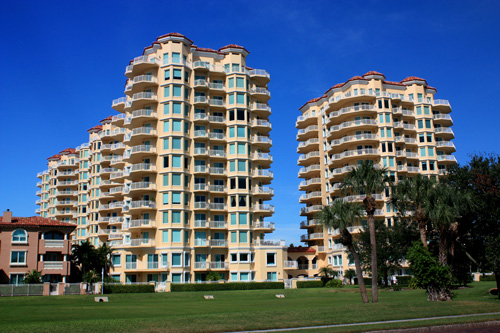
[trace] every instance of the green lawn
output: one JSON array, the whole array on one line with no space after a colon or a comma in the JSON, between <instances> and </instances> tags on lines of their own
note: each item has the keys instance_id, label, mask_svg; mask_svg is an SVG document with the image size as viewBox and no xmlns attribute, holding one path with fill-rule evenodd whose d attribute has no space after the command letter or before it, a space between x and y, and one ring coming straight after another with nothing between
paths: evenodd
<instances>
[{"instance_id":1,"label":"green lawn","mask_svg":"<svg viewBox=\"0 0 500 333\"><path fill-rule=\"evenodd\" d=\"M261 290L243 291L191 292L145 294L118 294L108 295L110 303L95 303L92 296L0 297L0 325L2 332L12 331L63 332L121 331L130 332L158 332L162 331L183 332L200 332L246 330L362 322L476 313L500 312L500 302L488 294L488 290L494 286L494 282L479 282L472 284L473 288L457 290L455 299L451 302L427 302L424 290L414 290L394 292L381 290L378 304L362 304L358 291L352 288L336 289ZM444 324L500 319L500 315L475 318L441 320L435 323ZM413 327L433 324L433 322L372 326L368 329L382 328ZM215 300L203 300L204 294L214 294ZM277 293L285 293L286 299L278 299L273 296ZM363 327L351 327L351 331L359 331ZM340 331L346 331L345 327Z\"/></svg>"}]
</instances>

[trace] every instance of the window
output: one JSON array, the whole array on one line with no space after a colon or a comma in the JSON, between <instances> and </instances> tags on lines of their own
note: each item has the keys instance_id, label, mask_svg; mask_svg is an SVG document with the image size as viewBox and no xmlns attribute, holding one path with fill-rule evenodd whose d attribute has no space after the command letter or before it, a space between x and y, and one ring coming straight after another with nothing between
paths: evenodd
<instances>
[{"instance_id":1,"label":"window","mask_svg":"<svg viewBox=\"0 0 500 333\"><path fill-rule=\"evenodd\" d=\"M266 257L267 266L276 266L276 253L268 253L267 252Z\"/></svg>"},{"instance_id":2,"label":"window","mask_svg":"<svg viewBox=\"0 0 500 333\"><path fill-rule=\"evenodd\" d=\"M182 167L181 166L181 156L173 156L172 159L172 166L178 168Z\"/></svg>"},{"instance_id":3,"label":"window","mask_svg":"<svg viewBox=\"0 0 500 333\"><path fill-rule=\"evenodd\" d=\"M182 97L182 87L180 86L173 86L173 96L176 97Z\"/></svg>"},{"instance_id":4,"label":"window","mask_svg":"<svg viewBox=\"0 0 500 333\"><path fill-rule=\"evenodd\" d=\"M245 148L245 144L242 143L238 143L238 154L244 154L246 153Z\"/></svg>"},{"instance_id":5,"label":"window","mask_svg":"<svg viewBox=\"0 0 500 333\"><path fill-rule=\"evenodd\" d=\"M164 97L169 97L170 95L170 86L166 86L165 88L164 86Z\"/></svg>"},{"instance_id":6,"label":"window","mask_svg":"<svg viewBox=\"0 0 500 333\"><path fill-rule=\"evenodd\" d=\"M177 211L172 211L172 223L181 223L181 212Z\"/></svg>"},{"instance_id":7,"label":"window","mask_svg":"<svg viewBox=\"0 0 500 333\"><path fill-rule=\"evenodd\" d=\"M170 78L170 70L168 69L164 71L164 76L165 80L169 80Z\"/></svg>"},{"instance_id":8,"label":"window","mask_svg":"<svg viewBox=\"0 0 500 333\"><path fill-rule=\"evenodd\" d=\"M11 274L10 277L9 282L10 284L14 284L18 285L19 284L23 284L24 276L24 274Z\"/></svg>"},{"instance_id":9,"label":"window","mask_svg":"<svg viewBox=\"0 0 500 333\"><path fill-rule=\"evenodd\" d=\"M12 243L27 243L27 233L25 230L21 229L16 229L12 234Z\"/></svg>"},{"instance_id":10,"label":"window","mask_svg":"<svg viewBox=\"0 0 500 333\"><path fill-rule=\"evenodd\" d=\"M174 52L172 54L172 63L178 63L176 64L180 63L180 53Z\"/></svg>"},{"instance_id":11,"label":"window","mask_svg":"<svg viewBox=\"0 0 500 333\"><path fill-rule=\"evenodd\" d=\"M162 233L162 241L163 243L167 243L169 239L168 236L168 230L163 230Z\"/></svg>"},{"instance_id":12,"label":"window","mask_svg":"<svg viewBox=\"0 0 500 333\"><path fill-rule=\"evenodd\" d=\"M270 281L277 281L277 273L275 272L268 272L267 275L267 280Z\"/></svg>"},{"instance_id":13,"label":"window","mask_svg":"<svg viewBox=\"0 0 500 333\"><path fill-rule=\"evenodd\" d=\"M111 257L112 265L115 267L117 267L121 266L121 256L118 254L112 254Z\"/></svg>"},{"instance_id":14,"label":"window","mask_svg":"<svg viewBox=\"0 0 500 333\"><path fill-rule=\"evenodd\" d=\"M175 132L181 132L181 126L182 128L181 123L182 123L181 120L173 120L172 125L172 130Z\"/></svg>"},{"instance_id":15,"label":"window","mask_svg":"<svg viewBox=\"0 0 500 333\"><path fill-rule=\"evenodd\" d=\"M241 138L245 138L245 127L241 126L238 126L237 129L237 137Z\"/></svg>"},{"instance_id":16,"label":"window","mask_svg":"<svg viewBox=\"0 0 500 333\"><path fill-rule=\"evenodd\" d=\"M172 185L175 186L181 186L181 175L179 174L172 174Z\"/></svg>"},{"instance_id":17,"label":"window","mask_svg":"<svg viewBox=\"0 0 500 333\"><path fill-rule=\"evenodd\" d=\"M234 88L234 78L229 78L228 81L228 88Z\"/></svg>"},{"instance_id":18,"label":"window","mask_svg":"<svg viewBox=\"0 0 500 333\"><path fill-rule=\"evenodd\" d=\"M172 204L180 204L181 202L181 193L179 192L173 192L172 195Z\"/></svg>"},{"instance_id":19,"label":"window","mask_svg":"<svg viewBox=\"0 0 500 333\"><path fill-rule=\"evenodd\" d=\"M422 107L421 106L417 106L416 110L417 108L417 115L421 115L422 113Z\"/></svg>"},{"instance_id":20,"label":"window","mask_svg":"<svg viewBox=\"0 0 500 333\"><path fill-rule=\"evenodd\" d=\"M182 264L182 254L180 253L172 253L172 261L171 259L172 266L181 266Z\"/></svg>"},{"instance_id":21,"label":"window","mask_svg":"<svg viewBox=\"0 0 500 333\"><path fill-rule=\"evenodd\" d=\"M169 220L168 217L168 212L163 212L162 216L163 215L162 223L166 224L166 222L167 224Z\"/></svg>"},{"instance_id":22,"label":"window","mask_svg":"<svg viewBox=\"0 0 500 333\"><path fill-rule=\"evenodd\" d=\"M228 95L229 100L228 104L234 104L234 94L229 94L231 95Z\"/></svg>"},{"instance_id":23,"label":"window","mask_svg":"<svg viewBox=\"0 0 500 333\"><path fill-rule=\"evenodd\" d=\"M181 242L181 230L172 230L172 242L177 242L177 243ZM174 258L172 258L172 263L174 263ZM174 257L174 254L172 254L172 257ZM180 262L180 260L178 261ZM178 264L180 265L180 263ZM180 257L180 254L179 255Z\"/></svg>"},{"instance_id":24,"label":"window","mask_svg":"<svg viewBox=\"0 0 500 333\"><path fill-rule=\"evenodd\" d=\"M234 127L230 127L229 130L229 136L230 138L234 138L235 136L235 129Z\"/></svg>"},{"instance_id":25,"label":"window","mask_svg":"<svg viewBox=\"0 0 500 333\"><path fill-rule=\"evenodd\" d=\"M12 251L11 254L11 262L10 260L11 265L26 265L26 251Z\"/></svg>"},{"instance_id":26,"label":"window","mask_svg":"<svg viewBox=\"0 0 500 333\"><path fill-rule=\"evenodd\" d=\"M182 79L182 70L180 69L174 69L173 72L173 78L176 79Z\"/></svg>"},{"instance_id":27,"label":"window","mask_svg":"<svg viewBox=\"0 0 500 333\"><path fill-rule=\"evenodd\" d=\"M237 233L234 231L232 231L231 234L231 243L237 243Z\"/></svg>"},{"instance_id":28,"label":"window","mask_svg":"<svg viewBox=\"0 0 500 333\"><path fill-rule=\"evenodd\" d=\"M242 160L238 160L238 171L246 171L246 164L245 162L247 161Z\"/></svg>"},{"instance_id":29,"label":"window","mask_svg":"<svg viewBox=\"0 0 500 333\"><path fill-rule=\"evenodd\" d=\"M182 111L181 104L181 103L173 103L173 114L181 114L181 109Z\"/></svg>"},{"instance_id":30,"label":"window","mask_svg":"<svg viewBox=\"0 0 500 333\"><path fill-rule=\"evenodd\" d=\"M239 236L239 242L242 243L247 243L248 241L248 232L244 231L240 231Z\"/></svg>"},{"instance_id":31,"label":"window","mask_svg":"<svg viewBox=\"0 0 500 333\"><path fill-rule=\"evenodd\" d=\"M169 195L169 193L163 193L163 204L168 204L169 200L168 201Z\"/></svg>"},{"instance_id":32,"label":"window","mask_svg":"<svg viewBox=\"0 0 500 333\"><path fill-rule=\"evenodd\" d=\"M237 93L237 104L245 104L245 94L241 93Z\"/></svg>"},{"instance_id":33,"label":"window","mask_svg":"<svg viewBox=\"0 0 500 333\"><path fill-rule=\"evenodd\" d=\"M432 128L431 127L431 120L427 119L426 121L425 119L425 127L428 129Z\"/></svg>"},{"instance_id":34,"label":"window","mask_svg":"<svg viewBox=\"0 0 500 333\"><path fill-rule=\"evenodd\" d=\"M245 86L244 78L238 78L240 77L236 78L236 86L239 88L244 88Z\"/></svg>"},{"instance_id":35,"label":"window","mask_svg":"<svg viewBox=\"0 0 500 333\"><path fill-rule=\"evenodd\" d=\"M236 216L237 217L235 213L231 213L233 214L230 214L230 221L231 225L235 225L237 224L236 220Z\"/></svg>"}]
</instances>

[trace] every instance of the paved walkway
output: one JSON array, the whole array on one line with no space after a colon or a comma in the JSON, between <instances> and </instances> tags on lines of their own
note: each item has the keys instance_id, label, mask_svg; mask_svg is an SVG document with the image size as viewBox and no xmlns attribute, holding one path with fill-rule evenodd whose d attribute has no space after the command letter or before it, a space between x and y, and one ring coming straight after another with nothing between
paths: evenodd
<instances>
[{"instance_id":1,"label":"paved walkway","mask_svg":"<svg viewBox=\"0 0 500 333\"><path fill-rule=\"evenodd\" d=\"M499 315L500 319L500 312L494 312L490 313L469 314L461 315L457 315L443 316L411 319L391 320L386 321L366 322L346 324L325 325L317 326L297 327L291 328L269 329L262 330L244 331L239 331L238 333L245 332L250 332L254 333L259 332L277 332L292 331L305 330L320 329L333 328L348 327L368 325L372 325L394 323L399 323L414 322L431 320L446 319L461 318L481 316L490 315ZM477 328L464 327L465 331L457 327L455 328L450 327L451 331L447 331L440 329L441 332L478 332ZM481 331L482 332L490 332L489 330ZM494 330L491 332L498 332L498 330ZM485 327L483 329L489 329L491 328ZM230 333L236 333L238 332L227 332ZM426 330L430 329L427 326ZM414 328L409 330L415 330Z\"/></svg>"}]
</instances>

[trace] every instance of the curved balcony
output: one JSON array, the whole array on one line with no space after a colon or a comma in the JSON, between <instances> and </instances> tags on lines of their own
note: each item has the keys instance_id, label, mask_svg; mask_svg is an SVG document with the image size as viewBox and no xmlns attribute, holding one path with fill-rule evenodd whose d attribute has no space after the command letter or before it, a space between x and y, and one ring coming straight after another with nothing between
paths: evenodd
<instances>
[{"instance_id":1,"label":"curved balcony","mask_svg":"<svg viewBox=\"0 0 500 333\"><path fill-rule=\"evenodd\" d=\"M208 210L209 208L209 204L206 202L195 202L194 205L194 209L197 210Z\"/></svg>"},{"instance_id":2,"label":"curved balcony","mask_svg":"<svg viewBox=\"0 0 500 333\"><path fill-rule=\"evenodd\" d=\"M123 246L124 248L143 247L141 248L150 247L154 247L155 245L155 240L147 238L139 238L135 239L131 239L127 241L124 240L123 242Z\"/></svg>"},{"instance_id":3,"label":"curved balcony","mask_svg":"<svg viewBox=\"0 0 500 333\"><path fill-rule=\"evenodd\" d=\"M268 117L271 113L271 108L265 103L252 103L250 106L252 113L260 115L263 117Z\"/></svg>"},{"instance_id":4,"label":"curved balcony","mask_svg":"<svg viewBox=\"0 0 500 333\"><path fill-rule=\"evenodd\" d=\"M317 116L315 113L314 115L310 113L306 115L304 115L298 116L296 122L296 128L304 128L311 125L317 125L318 121Z\"/></svg>"},{"instance_id":5,"label":"curved balcony","mask_svg":"<svg viewBox=\"0 0 500 333\"><path fill-rule=\"evenodd\" d=\"M301 235L301 239L300 240L302 241L317 240L325 238L323 233L312 233L310 234Z\"/></svg>"},{"instance_id":6,"label":"curved balcony","mask_svg":"<svg viewBox=\"0 0 500 333\"><path fill-rule=\"evenodd\" d=\"M299 142L297 150L298 153L302 153L304 154L314 150L319 150L319 139L317 138L312 138L305 141Z\"/></svg>"},{"instance_id":7,"label":"curved balcony","mask_svg":"<svg viewBox=\"0 0 500 333\"><path fill-rule=\"evenodd\" d=\"M247 73L252 79L262 85L263 85L267 84L270 80L270 75L266 70L260 69L251 69L253 70L248 70Z\"/></svg>"},{"instance_id":8,"label":"curved balcony","mask_svg":"<svg viewBox=\"0 0 500 333\"><path fill-rule=\"evenodd\" d=\"M156 149L154 146L150 145L138 145L130 148L125 151L123 157L124 161L131 163L141 159L145 156L153 154L156 154Z\"/></svg>"},{"instance_id":9,"label":"curved balcony","mask_svg":"<svg viewBox=\"0 0 500 333\"><path fill-rule=\"evenodd\" d=\"M378 125L376 120L372 119L360 119L358 120L344 122L338 125L331 126L328 133L328 138L332 138L336 136L340 136L347 130L363 127L361 128L368 128L373 130L378 129Z\"/></svg>"},{"instance_id":10,"label":"curved balcony","mask_svg":"<svg viewBox=\"0 0 500 333\"><path fill-rule=\"evenodd\" d=\"M217 83L212 82L208 83L208 88L213 91L216 91L220 92L225 91L225 88L223 83Z\"/></svg>"},{"instance_id":11,"label":"curved balcony","mask_svg":"<svg viewBox=\"0 0 500 333\"><path fill-rule=\"evenodd\" d=\"M126 145L124 143L120 142L112 144L105 144L101 146L101 152L103 153L109 151L113 151L113 153L120 153L124 150L126 149Z\"/></svg>"},{"instance_id":12,"label":"curved balcony","mask_svg":"<svg viewBox=\"0 0 500 333\"><path fill-rule=\"evenodd\" d=\"M309 219L311 220L304 221L300 223L300 228L303 229L310 228L318 226L320 226L323 224L317 219Z\"/></svg>"},{"instance_id":13,"label":"curved balcony","mask_svg":"<svg viewBox=\"0 0 500 333\"><path fill-rule=\"evenodd\" d=\"M253 96L263 100L264 101L265 101L269 100L271 96L270 92L267 88L261 87L255 87L250 89L249 93Z\"/></svg>"},{"instance_id":14,"label":"curved balcony","mask_svg":"<svg viewBox=\"0 0 500 333\"><path fill-rule=\"evenodd\" d=\"M194 223L194 228L198 228L205 229L209 228L209 222L205 220L195 220Z\"/></svg>"},{"instance_id":15,"label":"curved balcony","mask_svg":"<svg viewBox=\"0 0 500 333\"><path fill-rule=\"evenodd\" d=\"M160 66L160 61L158 58L151 56L138 56L131 61L129 66L126 67L125 75L130 78L135 76L139 73L145 70L150 69L154 69Z\"/></svg>"},{"instance_id":16,"label":"curved balcony","mask_svg":"<svg viewBox=\"0 0 500 333\"><path fill-rule=\"evenodd\" d=\"M138 126L140 122L146 121L153 120L157 119L157 112L153 110L149 109L139 109L141 110L136 110L131 113L131 115L127 116L124 121L124 126L129 128L133 128Z\"/></svg>"},{"instance_id":17,"label":"curved balcony","mask_svg":"<svg viewBox=\"0 0 500 333\"><path fill-rule=\"evenodd\" d=\"M434 109L438 110L436 109L442 110L446 112L451 112L451 106L449 101L448 100L440 99L435 99L432 104Z\"/></svg>"},{"instance_id":18,"label":"curved balcony","mask_svg":"<svg viewBox=\"0 0 500 333\"><path fill-rule=\"evenodd\" d=\"M193 104L199 106L208 106L208 100L206 96L195 96L193 100Z\"/></svg>"},{"instance_id":19,"label":"curved balcony","mask_svg":"<svg viewBox=\"0 0 500 333\"><path fill-rule=\"evenodd\" d=\"M209 168L207 166L203 165L195 165L194 168L193 173L198 174L205 174L209 173Z\"/></svg>"},{"instance_id":20,"label":"curved balcony","mask_svg":"<svg viewBox=\"0 0 500 333\"><path fill-rule=\"evenodd\" d=\"M135 220L131 220L123 222L122 229L125 230L138 230L154 228L156 227L156 222L155 220L147 219L133 219Z\"/></svg>"},{"instance_id":21,"label":"curved balcony","mask_svg":"<svg viewBox=\"0 0 500 333\"><path fill-rule=\"evenodd\" d=\"M209 186L207 184L203 183L197 183L199 184L194 184L193 191L198 192L208 192L209 190Z\"/></svg>"},{"instance_id":22,"label":"curved balcony","mask_svg":"<svg viewBox=\"0 0 500 333\"><path fill-rule=\"evenodd\" d=\"M436 144L436 148L438 148L438 149L449 153L457 151L456 150L454 143L450 141L437 141Z\"/></svg>"},{"instance_id":23,"label":"curved balcony","mask_svg":"<svg viewBox=\"0 0 500 333\"><path fill-rule=\"evenodd\" d=\"M351 150L345 151L339 154L335 154L331 155L329 162L330 165L344 164L345 163L349 160L354 158L355 159L359 159L360 156L371 158L380 156L380 151L377 149L359 149L357 150Z\"/></svg>"},{"instance_id":24,"label":"curved balcony","mask_svg":"<svg viewBox=\"0 0 500 333\"><path fill-rule=\"evenodd\" d=\"M310 138L315 137L319 136L318 135L319 126L317 125L310 125L304 129L300 129L298 130L297 139L299 141L305 141Z\"/></svg>"},{"instance_id":25,"label":"curved balcony","mask_svg":"<svg viewBox=\"0 0 500 333\"><path fill-rule=\"evenodd\" d=\"M194 116L194 122L208 122L208 114L206 113L195 113Z\"/></svg>"},{"instance_id":26,"label":"curved balcony","mask_svg":"<svg viewBox=\"0 0 500 333\"><path fill-rule=\"evenodd\" d=\"M214 123L221 124L225 124L226 122L226 121L225 117L219 116L209 116L208 119L209 122Z\"/></svg>"},{"instance_id":27,"label":"curved balcony","mask_svg":"<svg viewBox=\"0 0 500 333\"><path fill-rule=\"evenodd\" d=\"M125 88L125 94L129 95L130 96L133 92L137 92L144 89L149 86L153 85L157 85L158 81L156 77L152 75L138 75L131 79L129 79Z\"/></svg>"},{"instance_id":28,"label":"curved balcony","mask_svg":"<svg viewBox=\"0 0 500 333\"><path fill-rule=\"evenodd\" d=\"M132 96L131 105L134 108L140 108L148 104L155 103L156 103L158 98L156 94L152 92L138 92L140 93L136 93Z\"/></svg>"},{"instance_id":29,"label":"curved balcony","mask_svg":"<svg viewBox=\"0 0 500 333\"><path fill-rule=\"evenodd\" d=\"M124 205L124 202L122 201L115 201L117 202L113 202L106 204L100 204L99 207L99 212L104 211L121 210Z\"/></svg>"},{"instance_id":30,"label":"curved balcony","mask_svg":"<svg viewBox=\"0 0 500 333\"><path fill-rule=\"evenodd\" d=\"M213 141L226 141L226 137L224 133L209 132L209 139Z\"/></svg>"},{"instance_id":31,"label":"curved balcony","mask_svg":"<svg viewBox=\"0 0 500 333\"><path fill-rule=\"evenodd\" d=\"M226 247L228 246L228 242L227 240L219 239L211 239L210 242L210 246L215 247Z\"/></svg>"},{"instance_id":32,"label":"curved balcony","mask_svg":"<svg viewBox=\"0 0 500 333\"><path fill-rule=\"evenodd\" d=\"M310 214L316 214L322 210L323 206L321 205L311 205L313 206L303 207L301 209L300 215L302 216Z\"/></svg>"},{"instance_id":33,"label":"curved balcony","mask_svg":"<svg viewBox=\"0 0 500 333\"><path fill-rule=\"evenodd\" d=\"M223 193L227 192L227 188L223 185L210 185L209 187L209 191L212 192Z\"/></svg>"},{"instance_id":34,"label":"curved balcony","mask_svg":"<svg viewBox=\"0 0 500 333\"><path fill-rule=\"evenodd\" d=\"M310 165L306 167L299 169L298 176L300 178L309 178L315 176L319 176L321 171L321 165L319 164L313 164L315 165Z\"/></svg>"},{"instance_id":35,"label":"curved balcony","mask_svg":"<svg viewBox=\"0 0 500 333\"><path fill-rule=\"evenodd\" d=\"M298 164L301 165L307 165L314 162L318 163L320 159L321 155L319 151L312 151L308 153L300 155L298 160Z\"/></svg>"},{"instance_id":36,"label":"curved balcony","mask_svg":"<svg viewBox=\"0 0 500 333\"><path fill-rule=\"evenodd\" d=\"M58 191L60 190L56 191L55 195L58 196L74 196L78 194L78 192L77 191L67 190Z\"/></svg>"},{"instance_id":37,"label":"curved balcony","mask_svg":"<svg viewBox=\"0 0 500 333\"><path fill-rule=\"evenodd\" d=\"M209 209L212 210L227 210L227 205L223 203L210 203L209 205Z\"/></svg>"},{"instance_id":38,"label":"curved balcony","mask_svg":"<svg viewBox=\"0 0 500 333\"><path fill-rule=\"evenodd\" d=\"M313 178L302 181L299 184L299 190L302 191L307 191L313 188L320 186L322 183L322 182L321 178L317 177L319 178Z\"/></svg>"},{"instance_id":39,"label":"curved balcony","mask_svg":"<svg viewBox=\"0 0 500 333\"><path fill-rule=\"evenodd\" d=\"M345 107L337 111L331 112L328 116L327 124L335 120L336 121L340 121L344 118L351 115L356 114L356 116L369 116L374 114L372 113L376 112L376 110L374 105L359 105L357 106Z\"/></svg>"},{"instance_id":40,"label":"curved balcony","mask_svg":"<svg viewBox=\"0 0 500 333\"><path fill-rule=\"evenodd\" d=\"M448 127L436 127L434 131L435 131L435 135L437 135L441 137L445 140L450 140L454 138L454 133L452 129Z\"/></svg>"},{"instance_id":41,"label":"curved balcony","mask_svg":"<svg viewBox=\"0 0 500 333\"><path fill-rule=\"evenodd\" d=\"M129 186L124 188L124 193L133 193L134 195L139 193L148 192L156 190L156 184L151 182L134 182L126 185L130 185Z\"/></svg>"},{"instance_id":42,"label":"curved balcony","mask_svg":"<svg viewBox=\"0 0 500 333\"><path fill-rule=\"evenodd\" d=\"M340 139L332 140L330 147L330 149L341 149L342 146L347 143L358 143L374 144L378 144L379 138L377 134L358 134L360 135L356 135L346 136Z\"/></svg>"},{"instance_id":43,"label":"curved balcony","mask_svg":"<svg viewBox=\"0 0 500 333\"><path fill-rule=\"evenodd\" d=\"M251 123L252 127L260 131L264 130L268 130L269 132L272 128L272 126L271 124L268 120L258 119L253 119Z\"/></svg>"},{"instance_id":44,"label":"curved balcony","mask_svg":"<svg viewBox=\"0 0 500 333\"><path fill-rule=\"evenodd\" d=\"M404 141L406 145L414 145L416 145L414 146L418 145L417 140L416 138L406 138L405 136Z\"/></svg>"},{"instance_id":45,"label":"curved balcony","mask_svg":"<svg viewBox=\"0 0 500 333\"><path fill-rule=\"evenodd\" d=\"M123 204L122 207L122 211L124 212L128 212L136 214L138 211L143 210L147 210L156 209L156 205L154 201L146 200L139 200L135 201L132 201L128 204Z\"/></svg>"},{"instance_id":46,"label":"curved balcony","mask_svg":"<svg viewBox=\"0 0 500 333\"><path fill-rule=\"evenodd\" d=\"M340 168L333 169L330 173L330 178L334 180L337 179L341 178L346 174L356 167L355 165L350 165Z\"/></svg>"},{"instance_id":47,"label":"curved balcony","mask_svg":"<svg viewBox=\"0 0 500 333\"><path fill-rule=\"evenodd\" d=\"M124 128L117 128L113 130L104 130L99 133L99 137L102 139L121 139L126 134L127 130Z\"/></svg>"},{"instance_id":48,"label":"curved balcony","mask_svg":"<svg viewBox=\"0 0 500 333\"><path fill-rule=\"evenodd\" d=\"M224 159L226 158L226 154L225 151L221 150L209 150L209 156L213 159Z\"/></svg>"},{"instance_id":49,"label":"curved balcony","mask_svg":"<svg viewBox=\"0 0 500 333\"><path fill-rule=\"evenodd\" d=\"M134 175L140 176L146 173L156 172L156 167L154 164L148 163L138 163L129 166L125 169L124 170L124 175L128 176L130 175Z\"/></svg>"},{"instance_id":50,"label":"curved balcony","mask_svg":"<svg viewBox=\"0 0 500 333\"><path fill-rule=\"evenodd\" d=\"M207 172L213 175L223 175L225 176L227 172L226 173L226 169L222 168L212 167L208 169ZM196 170L196 165L195 168Z\"/></svg>"},{"instance_id":51,"label":"curved balcony","mask_svg":"<svg viewBox=\"0 0 500 333\"><path fill-rule=\"evenodd\" d=\"M126 115L124 114L120 114L112 116L112 120L111 122L114 126L121 127L123 124L126 117Z\"/></svg>"},{"instance_id":52,"label":"curved balcony","mask_svg":"<svg viewBox=\"0 0 500 333\"><path fill-rule=\"evenodd\" d=\"M73 171L64 171L58 172L57 176L56 176L57 178L66 177L78 177L78 173L77 172L72 170ZM38 185L36 186L41 187L42 183L43 182L40 182L36 184Z\"/></svg>"},{"instance_id":53,"label":"curved balcony","mask_svg":"<svg viewBox=\"0 0 500 333\"><path fill-rule=\"evenodd\" d=\"M211 109L218 108L225 108L225 104L224 100L220 99L209 99L208 104L210 105Z\"/></svg>"},{"instance_id":54,"label":"curved balcony","mask_svg":"<svg viewBox=\"0 0 500 333\"><path fill-rule=\"evenodd\" d=\"M270 198L274 195L274 191L273 188L260 186L254 186L252 192L254 195L255 196L261 196L265 197Z\"/></svg>"},{"instance_id":55,"label":"curved balcony","mask_svg":"<svg viewBox=\"0 0 500 333\"><path fill-rule=\"evenodd\" d=\"M266 149L268 149L270 148L272 144L272 140L267 136L263 136L254 135L251 139L252 144L260 146Z\"/></svg>"},{"instance_id":56,"label":"curved balcony","mask_svg":"<svg viewBox=\"0 0 500 333\"><path fill-rule=\"evenodd\" d=\"M440 124L445 127L448 127L453 125L453 121L450 115L448 114L434 114L434 123L436 124Z\"/></svg>"},{"instance_id":57,"label":"curved balcony","mask_svg":"<svg viewBox=\"0 0 500 333\"><path fill-rule=\"evenodd\" d=\"M311 201L315 201L322 198L322 192L320 191L315 191L309 193L303 194L300 196L299 201L301 203L307 203Z\"/></svg>"},{"instance_id":58,"label":"curved balcony","mask_svg":"<svg viewBox=\"0 0 500 333\"><path fill-rule=\"evenodd\" d=\"M262 153L256 152L251 155L253 160L261 163L270 164L273 162L273 158L271 154L267 153Z\"/></svg>"},{"instance_id":59,"label":"curved balcony","mask_svg":"<svg viewBox=\"0 0 500 333\"><path fill-rule=\"evenodd\" d=\"M76 180L72 180L70 181L58 181L56 185L58 187L64 186L69 187L78 186L78 181Z\"/></svg>"},{"instance_id":60,"label":"curved balcony","mask_svg":"<svg viewBox=\"0 0 500 333\"><path fill-rule=\"evenodd\" d=\"M128 141L130 145L133 145L137 140L141 141L149 137L157 137L157 130L150 127L138 127L133 129L132 130L132 131L126 134L124 140L126 142Z\"/></svg>"},{"instance_id":61,"label":"curved balcony","mask_svg":"<svg viewBox=\"0 0 500 333\"><path fill-rule=\"evenodd\" d=\"M253 211L259 213L268 215L268 214L270 215L274 213L274 207L273 205L265 204L254 204L253 207Z\"/></svg>"},{"instance_id":62,"label":"curved balcony","mask_svg":"<svg viewBox=\"0 0 500 333\"><path fill-rule=\"evenodd\" d=\"M226 222L222 221L210 221L208 225L208 227L218 229L223 229L227 228L227 226Z\"/></svg>"},{"instance_id":63,"label":"curved balcony","mask_svg":"<svg viewBox=\"0 0 500 333\"><path fill-rule=\"evenodd\" d=\"M263 222L254 222L253 226L255 230L268 230L268 232L275 230L275 223L271 222L265 222L261 221Z\"/></svg>"},{"instance_id":64,"label":"curved balcony","mask_svg":"<svg viewBox=\"0 0 500 333\"><path fill-rule=\"evenodd\" d=\"M456 157L452 155L439 155L438 154L437 159L439 163L448 164L456 164L457 162Z\"/></svg>"},{"instance_id":65,"label":"curved balcony","mask_svg":"<svg viewBox=\"0 0 500 333\"><path fill-rule=\"evenodd\" d=\"M269 170L265 169L257 169L252 172L252 176L255 178L263 179L260 181L266 181L266 180L270 182L271 179L273 179L273 172Z\"/></svg>"},{"instance_id":66,"label":"curved balcony","mask_svg":"<svg viewBox=\"0 0 500 333\"><path fill-rule=\"evenodd\" d=\"M112 102L112 108L120 112L124 112L123 111L127 102L127 97L119 97L121 98L114 99Z\"/></svg>"},{"instance_id":67,"label":"curved balcony","mask_svg":"<svg viewBox=\"0 0 500 333\"><path fill-rule=\"evenodd\" d=\"M195 130L193 134L193 138L198 139L208 139L208 132L205 130Z\"/></svg>"},{"instance_id":68,"label":"curved balcony","mask_svg":"<svg viewBox=\"0 0 500 333\"><path fill-rule=\"evenodd\" d=\"M225 262L210 262L210 269L213 270L227 270L229 268L229 264Z\"/></svg>"},{"instance_id":69,"label":"curved balcony","mask_svg":"<svg viewBox=\"0 0 500 333\"><path fill-rule=\"evenodd\" d=\"M202 147L198 147L193 149L193 155L196 156L206 156L208 154L208 150L206 148Z\"/></svg>"}]
</instances>

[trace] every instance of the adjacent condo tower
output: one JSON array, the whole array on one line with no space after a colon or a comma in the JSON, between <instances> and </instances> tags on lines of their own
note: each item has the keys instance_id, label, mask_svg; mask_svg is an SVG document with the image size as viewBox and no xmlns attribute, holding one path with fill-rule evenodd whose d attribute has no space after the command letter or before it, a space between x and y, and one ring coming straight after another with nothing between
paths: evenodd
<instances>
[{"instance_id":1,"label":"adjacent condo tower","mask_svg":"<svg viewBox=\"0 0 500 333\"><path fill-rule=\"evenodd\" d=\"M217 271L223 279L233 281L283 280L282 262L285 245L283 241L265 239L265 235L274 231L274 223L266 221L274 213L274 207L267 203L273 195L273 189L268 187L273 177L270 167L273 158L269 153L272 142L270 138L269 75L265 70L252 69L246 65L247 49L237 45L229 45L217 50L196 47L192 41L180 34L172 33L162 36L126 67L125 97L114 100L111 107L120 113L102 120L100 125L89 130L90 141L74 149L67 149L49 158L49 169L39 174L40 216L77 223L73 239L77 243L87 240L97 246L106 241L114 250L112 276L124 282L169 281L176 283L206 280L208 272Z\"/></svg>"},{"instance_id":2,"label":"adjacent condo tower","mask_svg":"<svg viewBox=\"0 0 500 333\"><path fill-rule=\"evenodd\" d=\"M416 77L409 77L399 82L386 81L384 74L372 71L331 87L323 96L308 102L300 108L302 115L298 117L296 125L298 129L299 176L302 180L298 188L305 193L300 196L300 202L305 204L300 213L305 219L300 226L305 232L300 239L310 247L289 249L289 258L284 264L290 275L316 276L319 268L329 265L340 271L351 268L344 248L338 241L339 235L338 230L325 230L314 217L322 208L341 196L340 185L344 176L362 160L369 160L388 169L394 180L410 177L419 173L436 176L444 175L448 165L456 163L455 157L450 154L456 151L453 143L454 133L450 127L453 123L450 116L451 108L447 100L433 99L437 89L427 85L426 80ZM396 213L388 202L389 192L376 196L377 203L376 218L385 220L390 227ZM363 196L351 196L343 200L361 201ZM359 226L350 231L357 233Z\"/></svg>"}]
</instances>

